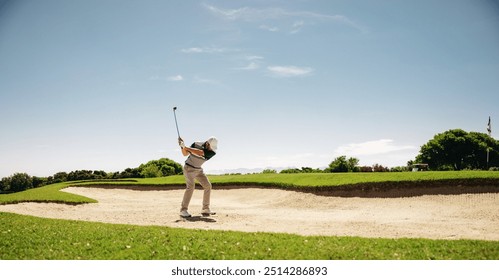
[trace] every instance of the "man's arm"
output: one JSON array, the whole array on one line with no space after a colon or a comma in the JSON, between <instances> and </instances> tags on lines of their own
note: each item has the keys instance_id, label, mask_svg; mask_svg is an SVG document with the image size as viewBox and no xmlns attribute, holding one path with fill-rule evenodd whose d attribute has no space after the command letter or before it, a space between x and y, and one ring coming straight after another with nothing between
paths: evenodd
<instances>
[{"instance_id":1,"label":"man's arm","mask_svg":"<svg viewBox=\"0 0 499 280\"><path fill-rule=\"evenodd\" d=\"M196 148L184 147L182 149L182 154L185 156L192 154L200 157L204 157L204 151Z\"/></svg>"},{"instance_id":2,"label":"man's arm","mask_svg":"<svg viewBox=\"0 0 499 280\"><path fill-rule=\"evenodd\" d=\"M200 149L190 147L186 147L182 138L179 137L178 140L183 156L187 156L190 154L192 154L200 157L204 157L204 151Z\"/></svg>"}]
</instances>

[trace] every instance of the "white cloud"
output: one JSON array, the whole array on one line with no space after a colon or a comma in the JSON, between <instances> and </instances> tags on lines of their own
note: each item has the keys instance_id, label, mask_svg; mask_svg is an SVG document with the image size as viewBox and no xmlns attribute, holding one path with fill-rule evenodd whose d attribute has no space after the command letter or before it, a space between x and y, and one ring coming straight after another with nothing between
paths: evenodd
<instances>
[{"instance_id":1,"label":"white cloud","mask_svg":"<svg viewBox=\"0 0 499 280\"><path fill-rule=\"evenodd\" d=\"M260 25L259 28L265 30L272 32L276 32L279 31L279 28L274 26L262 25Z\"/></svg>"},{"instance_id":2,"label":"white cloud","mask_svg":"<svg viewBox=\"0 0 499 280\"><path fill-rule=\"evenodd\" d=\"M182 49L181 52L186 53L202 53L203 51L203 49L202 48L192 47L193 48Z\"/></svg>"},{"instance_id":3,"label":"white cloud","mask_svg":"<svg viewBox=\"0 0 499 280\"><path fill-rule=\"evenodd\" d=\"M226 20L230 20L234 21L239 20L250 22L264 21L286 19L286 18L315 20L326 21L331 21L343 24L364 32L365 28L343 15L331 15L318 13L307 11L290 11L280 8L271 8L257 9L248 7L244 7L236 9L225 9L206 4L203 6L216 16Z\"/></svg>"},{"instance_id":4,"label":"white cloud","mask_svg":"<svg viewBox=\"0 0 499 280\"><path fill-rule=\"evenodd\" d=\"M263 60L264 58L265 57L254 55L250 55L246 57L246 59L251 61L252 60Z\"/></svg>"},{"instance_id":5,"label":"white cloud","mask_svg":"<svg viewBox=\"0 0 499 280\"><path fill-rule=\"evenodd\" d=\"M305 76L311 74L313 71L313 69L309 67L286 66L285 66L269 66L267 68L273 76L282 77L292 77Z\"/></svg>"},{"instance_id":6,"label":"white cloud","mask_svg":"<svg viewBox=\"0 0 499 280\"><path fill-rule=\"evenodd\" d=\"M377 163L387 167L400 166L405 166L409 160L414 159L418 153L418 149L416 146L408 145L397 145L394 140L388 139L381 139L379 140L370 141L359 143L353 143L341 146L334 150L333 157L335 157L344 155L348 157L355 157L359 159L359 165L370 166Z\"/></svg>"},{"instance_id":7,"label":"white cloud","mask_svg":"<svg viewBox=\"0 0 499 280\"><path fill-rule=\"evenodd\" d=\"M247 66L238 68L236 69L243 70L255 70L260 68L260 67L259 63L255 62L250 62Z\"/></svg>"},{"instance_id":8,"label":"white cloud","mask_svg":"<svg viewBox=\"0 0 499 280\"><path fill-rule=\"evenodd\" d=\"M226 10L217 8L217 7L206 4L203 6L214 14L218 16L221 16L228 19L236 19L240 9L234 10Z\"/></svg>"},{"instance_id":9,"label":"white cloud","mask_svg":"<svg viewBox=\"0 0 499 280\"><path fill-rule=\"evenodd\" d=\"M171 81L181 81L185 79L180 75L174 75L176 76L172 76L168 77L168 80Z\"/></svg>"},{"instance_id":10,"label":"white cloud","mask_svg":"<svg viewBox=\"0 0 499 280\"><path fill-rule=\"evenodd\" d=\"M189 48L181 49L181 52L186 53L222 53L230 51L229 49L224 48L206 47L193 47Z\"/></svg>"},{"instance_id":11,"label":"white cloud","mask_svg":"<svg viewBox=\"0 0 499 280\"><path fill-rule=\"evenodd\" d=\"M294 24L293 22L291 34L298 33L304 25L306 23L302 20L298 21L297 20Z\"/></svg>"},{"instance_id":12,"label":"white cloud","mask_svg":"<svg viewBox=\"0 0 499 280\"><path fill-rule=\"evenodd\" d=\"M236 68L234 69L243 70L255 70L259 69L262 63L263 58L262 56L250 55L252 56L247 56L244 58L247 62L248 63L247 65L243 67Z\"/></svg>"},{"instance_id":13,"label":"white cloud","mask_svg":"<svg viewBox=\"0 0 499 280\"><path fill-rule=\"evenodd\" d=\"M228 20L258 21L266 20L279 19L289 17L303 17L321 19L334 19L338 16L333 16L304 11L293 12L287 11L281 8L271 8L257 9L248 7L244 7L236 9L224 9L209 5L203 5L215 15Z\"/></svg>"},{"instance_id":14,"label":"white cloud","mask_svg":"<svg viewBox=\"0 0 499 280\"><path fill-rule=\"evenodd\" d=\"M413 150L417 149L417 147L409 145L395 145L394 140L388 139L382 139L360 143L353 143L345 145L339 147L335 150L335 154L339 155L356 156L367 156L374 155L383 154L402 151Z\"/></svg>"}]
</instances>

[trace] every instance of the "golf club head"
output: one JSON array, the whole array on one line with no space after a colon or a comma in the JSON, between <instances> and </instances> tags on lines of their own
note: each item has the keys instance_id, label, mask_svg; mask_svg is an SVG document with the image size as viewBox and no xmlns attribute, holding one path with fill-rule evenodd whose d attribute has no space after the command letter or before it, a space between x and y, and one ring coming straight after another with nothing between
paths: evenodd
<instances>
[{"instance_id":1,"label":"golf club head","mask_svg":"<svg viewBox=\"0 0 499 280\"><path fill-rule=\"evenodd\" d=\"M173 107L174 112L177 108L178 107Z\"/></svg>"}]
</instances>

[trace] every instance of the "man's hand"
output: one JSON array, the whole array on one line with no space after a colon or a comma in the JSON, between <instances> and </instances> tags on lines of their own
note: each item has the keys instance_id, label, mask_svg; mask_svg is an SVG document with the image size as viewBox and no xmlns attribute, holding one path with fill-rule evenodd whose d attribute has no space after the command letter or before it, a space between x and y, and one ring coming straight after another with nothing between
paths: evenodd
<instances>
[{"instance_id":1,"label":"man's hand","mask_svg":"<svg viewBox=\"0 0 499 280\"><path fill-rule=\"evenodd\" d=\"M178 140L179 145L183 150L185 147L185 145L183 139L179 137Z\"/></svg>"}]
</instances>

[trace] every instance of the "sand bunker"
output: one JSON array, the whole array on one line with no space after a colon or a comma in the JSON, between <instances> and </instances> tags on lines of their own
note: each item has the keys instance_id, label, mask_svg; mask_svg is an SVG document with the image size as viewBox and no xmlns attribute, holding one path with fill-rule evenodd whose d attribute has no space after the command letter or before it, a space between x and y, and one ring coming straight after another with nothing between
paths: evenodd
<instances>
[{"instance_id":1,"label":"sand bunker","mask_svg":"<svg viewBox=\"0 0 499 280\"><path fill-rule=\"evenodd\" d=\"M139 225L155 225L181 228L227 230L250 232L277 232L307 235L379 237L397 238L408 237L414 238L499 240L499 193L445 195L427 195L411 197L387 198L332 197L274 189L246 188L212 190L212 210L218 212L216 216L205 218L200 215L202 195L201 189L195 191L189 210L194 217L185 221L178 216L183 190L138 190L76 187L71 187L63 190L95 199L100 202L81 205L70 205L50 203L24 203L0 206L0 211L51 218Z\"/></svg>"}]
</instances>

